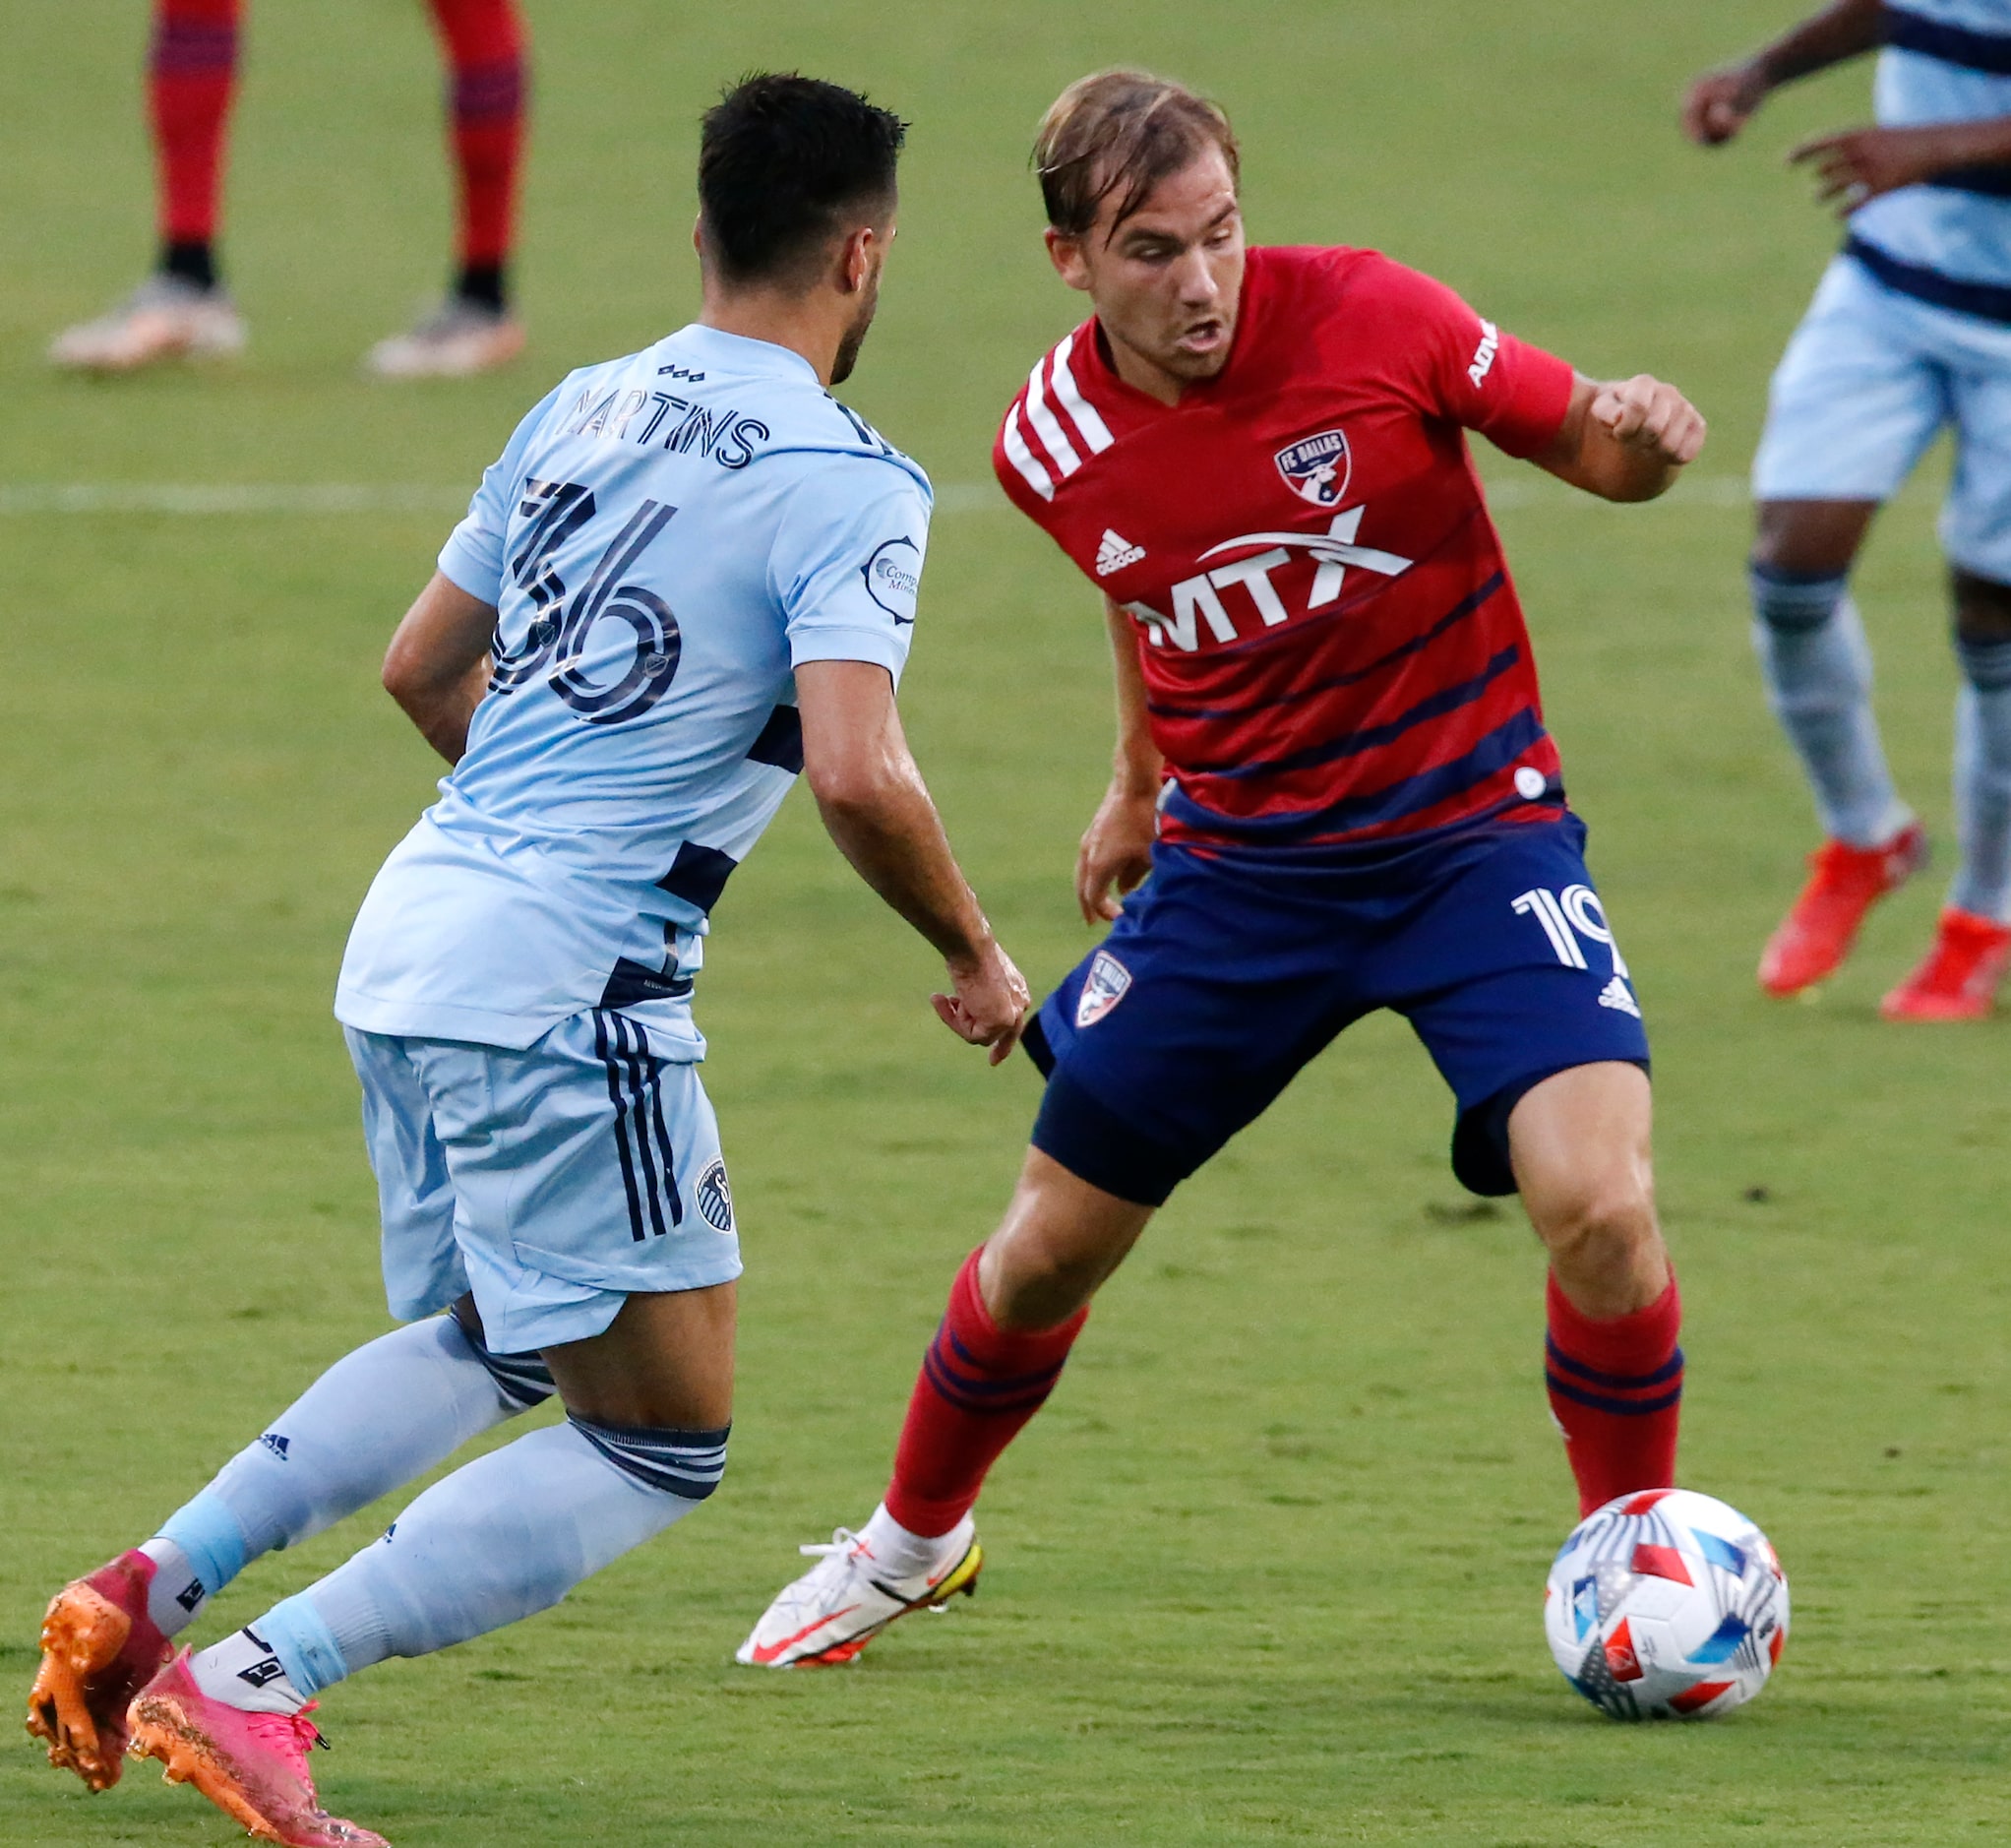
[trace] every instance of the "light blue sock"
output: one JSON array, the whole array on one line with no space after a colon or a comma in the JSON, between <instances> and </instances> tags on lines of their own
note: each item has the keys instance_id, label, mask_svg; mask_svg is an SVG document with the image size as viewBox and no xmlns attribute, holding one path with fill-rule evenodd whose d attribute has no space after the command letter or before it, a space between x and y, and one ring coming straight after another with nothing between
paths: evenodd
<instances>
[{"instance_id":1,"label":"light blue sock","mask_svg":"<svg viewBox=\"0 0 2011 1848\"><path fill-rule=\"evenodd\" d=\"M1947 898L1951 905L2000 923L2011 921L2011 641L1986 643L1958 638L1955 648L1966 680L1957 698L1954 795L1960 861Z\"/></svg>"},{"instance_id":2,"label":"light blue sock","mask_svg":"<svg viewBox=\"0 0 2011 1848\"><path fill-rule=\"evenodd\" d=\"M691 1512L712 1490L723 1471L727 1432L719 1431L632 1431L576 1421L532 1433L465 1466L420 1495L383 1538L307 1590L282 1602L251 1628L266 1641L303 1698L386 1657L425 1654L521 1620L558 1602L579 1581Z\"/></svg>"},{"instance_id":3,"label":"light blue sock","mask_svg":"<svg viewBox=\"0 0 2011 1848\"><path fill-rule=\"evenodd\" d=\"M449 1317L438 1317L400 1327L338 1360L253 1444L226 1464L211 1484L163 1524L156 1542L179 1548L198 1582L171 1614L175 1630L192 1621L205 1601L237 1575L251 1558L297 1543L430 1469L468 1440L550 1394L549 1380L535 1358L490 1357Z\"/></svg>"},{"instance_id":4,"label":"light blue sock","mask_svg":"<svg viewBox=\"0 0 2011 1848\"><path fill-rule=\"evenodd\" d=\"M1813 578L1752 566L1748 574L1755 617L1752 632L1771 707L1798 753L1812 785L1821 826L1828 836L1862 848L1884 844L1915 819L1894 789L1871 707L1872 661L1861 622L1843 577Z\"/></svg>"}]
</instances>

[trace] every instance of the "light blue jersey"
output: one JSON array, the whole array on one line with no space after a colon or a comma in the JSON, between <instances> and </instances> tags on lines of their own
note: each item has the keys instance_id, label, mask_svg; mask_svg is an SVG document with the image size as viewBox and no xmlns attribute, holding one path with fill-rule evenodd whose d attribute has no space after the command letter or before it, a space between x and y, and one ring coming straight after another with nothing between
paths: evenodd
<instances>
[{"instance_id":1,"label":"light blue jersey","mask_svg":"<svg viewBox=\"0 0 2011 1848\"><path fill-rule=\"evenodd\" d=\"M1944 307L2011 323L2011 165L1951 172L1928 184L1907 187L1867 203L1851 216L1848 251L1889 286ZM1874 87L1875 116L1880 125L1911 126L2011 116L2011 0L1909 0L1884 8L1885 47L1879 55Z\"/></svg>"},{"instance_id":2,"label":"light blue jersey","mask_svg":"<svg viewBox=\"0 0 2011 1848\"><path fill-rule=\"evenodd\" d=\"M637 354L574 373L523 419L441 554L440 571L499 612L494 671L460 762L374 882L348 940L335 1009L340 1021L364 1032L520 1049L586 1010L616 1011L643 1025L656 1058L702 1058L689 1001L710 908L782 801L803 762L792 670L808 660L876 662L898 680L908 649L933 498L925 474L824 392L807 361L783 347L693 325Z\"/></svg>"}]
</instances>

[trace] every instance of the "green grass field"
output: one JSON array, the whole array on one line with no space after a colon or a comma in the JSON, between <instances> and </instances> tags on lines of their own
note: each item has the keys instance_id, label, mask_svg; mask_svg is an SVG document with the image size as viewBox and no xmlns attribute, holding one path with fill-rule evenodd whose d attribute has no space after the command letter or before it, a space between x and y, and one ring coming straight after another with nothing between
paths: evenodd
<instances>
[{"instance_id":1,"label":"green grass field","mask_svg":"<svg viewBox=\"0 0 2011 1848\"><path fill-rule=\"evenodd\" d=\"M375 686L379 651L469 484L528 402L568 366L640 345L690 314L693 120L723 78L774 63L858 83L914 119L898 263L852 400L948 487L982 484L997 411L1077 308L1046 275L1024 144L1052 92L1087 67L1142 60L1211 88L1239 117L1254 236L1377 244L1450 279L1498 320L1602 373L1653 369L1685 385L1715 424L1697 479L1642 511L1587 504L1493 459L1572 789L1657 1036L1662 1192L1689 1307L1685 1476L1767 1525L1795 1580L1797 1632L1775 1688L1722 1725L1641 1731L1610 1727L1557 1679L1540 1634L1541 1579L1573 1506L1539 1383L1539 1260L1515 1213L1469 1205L1444 1168L1447 1098L1399 1023L1367 1023L1176 1201L1106 1295L1061 1393L999 1470L983 1510L994 1562L975 1603L899 1629L850 1671L784 1677L735 1670L729 1653L808 1540L870 1509L945 1279L1003 1203L1037 1095L1029 1068L989 1072L928 1014L931 957L845 871L799 795L722 904L700 1003L749 1258L734 1466L710 1509L521 1629L363 1677L328 1700L327 1798L406 1847L682 1843L1236 1844L1299 1840L1574 1848L1978 1842L2010 1829L2011 1630L2001 1602L2006 1448L2003 1028L1888 1029L1874 1003L1922 947L1939 894L1922 883L1874 919L1856 964L1813 1007L1763 1006L1750 969L1814 832L1746 651L1739 491L1770 366L1835 235L1777 158L1798 135L1864 111L1862 71L1783 98L1741 148L1707 158L1678 142L1672 103L1684 75L1789 17L1787 6L1520 3L1017 6L535 1L537 125L520 272L533 347L516 374L461 387L371 389L353 362L442 278L447 216L432 51L414 0L254 7L226 254L254 338L239 367L91 386L42 369L45 338L128 285L149 244L138 0L10 1L0 81L8 253L0 314L0 548L8 589L0 698L0 1681L26 1693L41 1603L60 1581L142 1537L326 1362L386 1326L351 1077L327 1003L352 906L438 769ZM1033 528L977 491L945 495L905 704L918 753L1003 935L1039 989L1082 953L1067 873L1106 762L1108 691L1093 598ZM1950 669L1925 485L1891 511L1861 575L1894 759L1916 803L1944 825ZM224 1843L223 1818L146 1770L93 1800L18 1736L0 1757L0 1844ZM372 487L393 511L321 515L56 514L32 489L115 484ZM383 1525L386 1507L248 1572L205 1621L205 1640L325 1571Z\"/></svg>"}]
</instances>

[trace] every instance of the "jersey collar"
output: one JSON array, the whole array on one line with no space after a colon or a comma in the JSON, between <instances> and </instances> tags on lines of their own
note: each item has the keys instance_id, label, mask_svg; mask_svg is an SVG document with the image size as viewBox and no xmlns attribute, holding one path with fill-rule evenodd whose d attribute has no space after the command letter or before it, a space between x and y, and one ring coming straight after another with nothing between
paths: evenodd
<instances>
[{"instance_id":1,"label":"jersey collar","mask_svg":"<svg viewBox=\"0 0 2011 1848\"><path fill-rule=\"evenodd\" d=\"M681 357L690 356L736 373L805 379L821 391L824 388L810 362L792 349L770 341L734 334L694 322L667 337L658 345L675 344Z\"/></svg>"}]
</instances>

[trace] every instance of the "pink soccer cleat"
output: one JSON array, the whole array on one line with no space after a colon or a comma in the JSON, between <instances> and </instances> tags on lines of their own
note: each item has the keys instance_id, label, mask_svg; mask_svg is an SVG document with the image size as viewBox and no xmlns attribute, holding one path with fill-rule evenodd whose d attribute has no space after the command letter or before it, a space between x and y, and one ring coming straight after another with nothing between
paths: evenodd
<instances>
[{"instance_id":1,"label":"pink soccer cleat","mask_svg":"<svg viewBox=\"0 0 2011 1848\"><path fill-rule=\"evenodd\" d=\"M309 1748L327 1743L306 1716L314 1702L293 1715L247 1712L205 1694L195 1682L186 1649L158 1673L131 1703L131 1754L162 1760L169 1783L190 1783L257 1839L295 1848L390 1848L384 1837L323 1810L306 1764Z\"/></svg>"},{"instance_id":2,"label":"pink soccer cleat","mask_svg":"<svg viewBox=\"0 0 2011 1848\"><path fill-rule=\"evenodd\" d=\"M171 1646L148 1616L148 1593L156 1567L146 1555L133 1550L60 1591L50 1603L40 1631L41 1663L29 1698L28 1733L46 1742L50 1765L75 1771L92 1791L105 1791L118 1781L127 1741L127 1704L170 1656Z\"/></svg>"},{"instance_id":3,"label":"pink soccer cleat","mask_svg":"<svg viewBox=\"0 0 2011 1848\"><path fill-rule=\"evenodd\" d=\"M1843 963L1870 907L1926 864L1929 849L1923 829L1915 822L1883 846L1861 849L1832 838L1809 857L1810 876L1791 910L1766 945L1757 975L1765 992L1784 999L1824 980Z\"/></svg>"},{"instance_id":4,"label":"pink soccer cleat","mask_svg":"<svg viewBox=\"0 0 2011 1848\"><path fill-rule=\"evenodd\" d=\"M1882 1000L1880 1013L1888 1020L1964 1020L1984 1018L1993 1011L1996 992L2011 962L2011 926L1950 906L1942 912L1934 944L1921 963Z\"/></svg>"}]
</instances>

